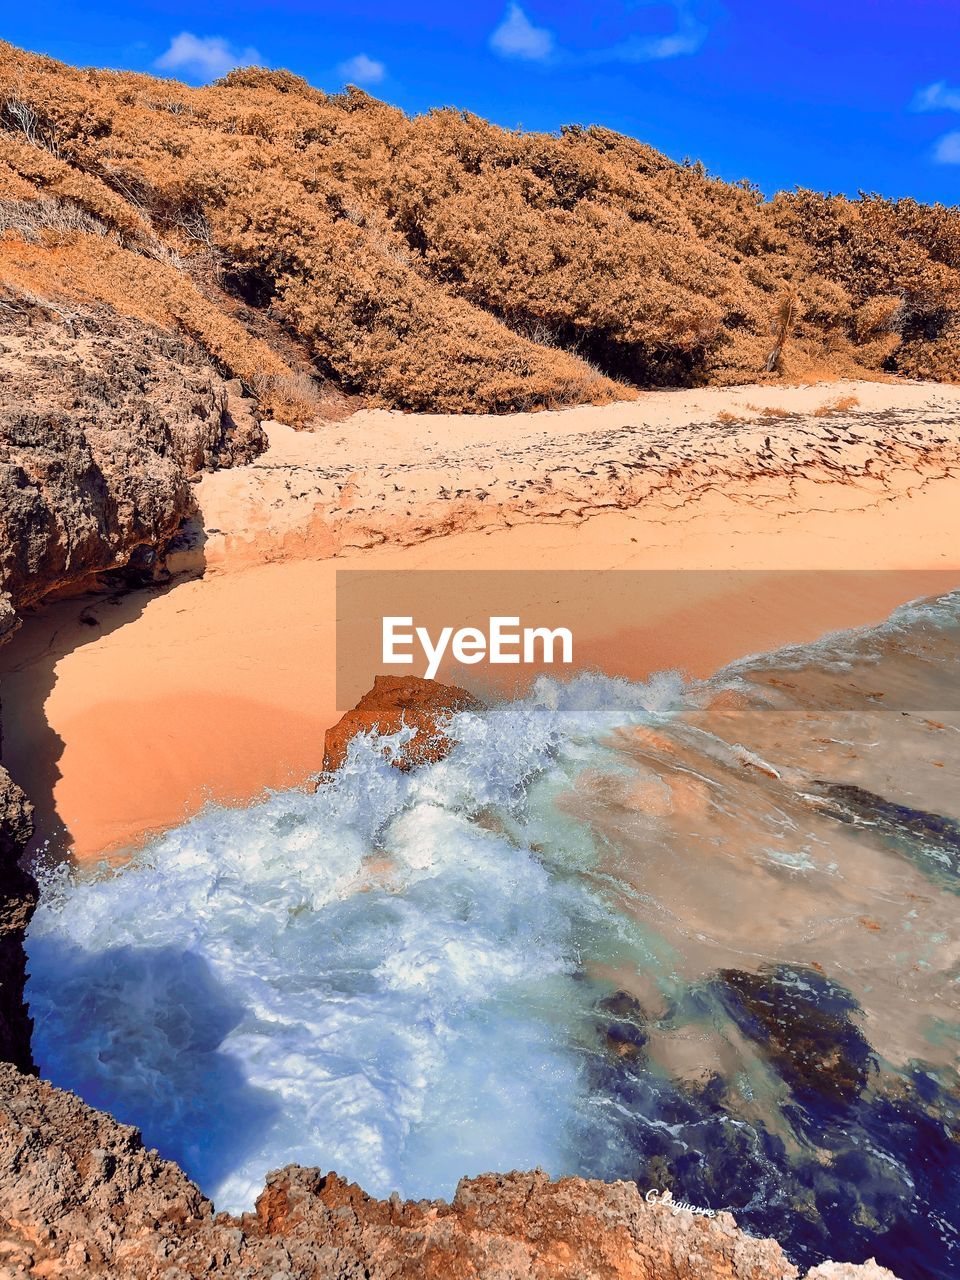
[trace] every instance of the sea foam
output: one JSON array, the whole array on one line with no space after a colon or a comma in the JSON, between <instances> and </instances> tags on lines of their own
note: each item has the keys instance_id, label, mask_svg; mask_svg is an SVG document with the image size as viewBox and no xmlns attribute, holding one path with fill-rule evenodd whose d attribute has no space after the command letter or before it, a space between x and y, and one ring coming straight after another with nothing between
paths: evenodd
<instances>
[{"instance_id":1,"label":"sea foam","mask_svg":"<svg viewBox=\"0 0 960 1280\"><path fill-rule=\"evenodd\" d=\"M392 768L367 739L355 741L343 769L313 796L290 790L243 810L213 808L156 841L124 866L82 876L61 869L45 878L42 900L30 930L30 1005L36 1021L35 1050L45 1075L144 1130L146 1140L183 1164L222 1209L249 1209L267 1171L290 1162L334 1168L376 1194L450 1195L463 1174L541 1166L557 1174L576 1168L582 1065L567 1047L582 999L578 951L582 935L604 929L606 908L584 882L564 873L562 863L530 848L524 837L527 787L552 775L558 788L606 725L645 721L668 708L682 688L673 676L639 687L587 676L565 687L543 680L528 699L458 719L459 748L446 760L407 776Z\"/></svg>"}]
</instances>

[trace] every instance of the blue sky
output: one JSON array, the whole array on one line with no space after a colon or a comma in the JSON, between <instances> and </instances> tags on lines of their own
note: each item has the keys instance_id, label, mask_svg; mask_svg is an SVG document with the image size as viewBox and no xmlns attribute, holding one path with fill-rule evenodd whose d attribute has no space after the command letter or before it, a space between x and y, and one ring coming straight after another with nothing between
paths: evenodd
<instances>
[{"instance_id":1,"label":"blue sky","mask_svg":"<svg viewBox=\"0 0 960 1280\"><path fill-rule=\"evenodd\" d=\"M413 113L441 104L462 107L506 126L553 130L563 123L599 123L650 142L674 158L701 158L711 171L731 180L747 176L767 191L797 185L853 193L858 189L953 204L960 202L960 0L609 0L604 4L550 0L477 0L472 4L414 0L268 0L137 0L33 0L8 11L0 27L4 39L73 63L150 71L200 83L243 61L288 67L321 88L336 89L348 79Z\"/></svg>"}]
</instances>

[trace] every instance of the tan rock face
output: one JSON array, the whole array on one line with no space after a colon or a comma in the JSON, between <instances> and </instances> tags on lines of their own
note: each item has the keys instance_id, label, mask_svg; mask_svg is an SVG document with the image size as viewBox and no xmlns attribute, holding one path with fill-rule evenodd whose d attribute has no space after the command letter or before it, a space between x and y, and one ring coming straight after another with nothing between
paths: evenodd
<instances>
[{"instance_id":1,"label":"tan rock face","mask_svg":"<svg viewBox=\"0 0 960 1280\"><path fill-rule=\"evenodd\" d=\"M68 1276L73 1280L120 1275L134 1280L185 1280L214 1277L248 1280L363 1278L373 1280L796 1280L797 1272L775 1242L743 1236L727 1213L709 1221L646 1203L635 1185L568 1179L553 1182L541 1172L483 1176L461 1182L452 1202L377 1201L333 1174L291 1166L269 1176L254 1213L235 1218L218 1214L178 1167L143 1148L138 1131L88 1107L73 1095L0 1065L0 1261L9 1275ZM810 1273L853 1280L889 1280L889 1273L868 1266Z\"/></svg>"},{"instance_id":2,"label":"tan rock face","mask_svg":"<svg viewBox=\"0 0 960 1280\"><path fill-rule=\"evenodd\" d=\"M0 636L15 623L14 613L56 591L88 589L105 572L124 570L150 577L167 543L194 508L191 477L200 470L252 458L267 443L237 384L225 383L191 342L132 322L105 308L63 312L34 305L8 291L0 291Z\"/></svg>"},{"instance_id":3,"label":"tan rock face","mask_svg":"<svg viewBox=\"0 0 960 1280\"><path fill-rule=\"evenodd\" d=\"M323 768L329 771L339 768L345 758L348 744L358 733L375 730L383 735L396 733L404 725L416 728L416 735L391 762L403 770L444 758L453 745L443 730L444 721L455 712L482 706L475 697L463 689L416 677L381 676L376 677L374 685L353 710L348 712L325 735Z\"/></svg>"}]
</instances>

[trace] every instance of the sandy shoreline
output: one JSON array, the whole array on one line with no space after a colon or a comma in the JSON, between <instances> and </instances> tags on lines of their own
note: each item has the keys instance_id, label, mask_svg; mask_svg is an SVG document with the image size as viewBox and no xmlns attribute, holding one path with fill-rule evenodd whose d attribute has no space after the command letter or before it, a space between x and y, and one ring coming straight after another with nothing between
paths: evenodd
<instances>
[{"instance_id":1,"label":"sandy shoreline","mask_svg":"<svg viewBox=\"0 0 960 1280\"><path fill-rule=\"evenodd\" d=\"M533 524L553 526L642 507L651 526L682 516L692 522L764 503L783 513L805 513L812 503L826 510L864 508L890 492L899 497L912 475L915 484L960 465L960 388L936 384L849 382L799 387L753 387L649 392L634 402L526 414L453 416L367 410L314 434L267 423L271 448L248 466L205 474L197 482L197 501L204 518L171 561L176 569L213 571L294 558L320 558L390 544L411 545L455 534Z\"/></svg>"},{"instance_id":2,"label":"sandy shoreline","mask_svg":"<svg viewBox=\"0 0 960 1280\"><path fill-rule=\"evenodd\" d=\"M623 569L675 571L651 580L642 629L623 634L600 617L583 639L589 664L639 680L664 667L703 677L734 658L883 619L901 602L960 585L960 388L859 384L849 387L662 393L634 404L490 421L365 414L320 436L271 429L271 450L251 466L205 476L197 487L204 531L180 555L180 569L205 561L206 574L163 590L59 602L25 625L3 654L4 762L37 803L41 837L84 858L133 846L148 832L177 823L209 801L240 804L270 788L298 785L320 767L324 731L340 715L333 682L336 569ZM578 511L548 478L560 465L579 474L580 497L602 490L615 496L607 512L588 501ZM654 494L649 467L632 490L591 464L603 455L619 477L638 452L660 452ZM431 523L439 502L436 485L454 477L467 494L447 532ZM841 415L814 416L814 409L851 394L861 405ZM768 438L771 457L800 456L803 465L758 467ZM766 396L794 417L758 418ZM473 501L478 484L491 493L491 480L501 483L505 496ZM747 422L717 422L717 413L748 416ZM831 453L831 435L854 441ZM685 463L665 456L669 448L685 450Z\"/></svg>"}]
</instances>

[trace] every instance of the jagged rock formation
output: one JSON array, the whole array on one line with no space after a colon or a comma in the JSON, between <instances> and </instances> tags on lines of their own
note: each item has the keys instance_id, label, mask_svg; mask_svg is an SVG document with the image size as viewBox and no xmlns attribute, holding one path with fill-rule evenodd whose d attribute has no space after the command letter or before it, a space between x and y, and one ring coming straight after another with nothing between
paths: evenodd
<instances>
[{"instance_id":1,"label":"jagged rock formation","mask_svg":"<svg viewBox=\"0 0 960 1280\"><path fill-rule=\"evenodd\" d=\"M635 1185L567 1179L553 1182L540 1172L463 1179L452 1202L377 1201L333 1174L291 1166L271 1175L252 1215L215 1215L210 1204L177 1166L144 1149L136 1130L88 1107L73 1095L0 1065L0 1249L8 1276L68 1277L72 1280L121 1275L132 1280L197 1280L201 1277L229 1277L233 1280L348 1280L420 1280L425 1277L506 1280L796 1280L798 1273L775 1242L743 1236L727 1213L710 1220L647 1203ZM808 1273L808 1280L890 1280L891 1272L875 1267L828 1267Z\"/></svg>"},{"instance_id":2,"label":"jagged rock formation","mask_svg":"<svg viewBox=\"0 0 960 1280\"><path fill-rule=\"evenodd\" d=\"M238 385L224 381L189 340L126 320L104 307L63 310L40 305L14 292L0 290L0 635L13 624L17 612L60 590L78 591L94 585L101 574L119 571L155 575L165 546L194 507L190 477L202 469L249 460L265 446L265 437Z\"/></svg>"},{"instance_id":3,"label":"jagged rock formation","mask_svg":"<svg viewBox=\"0 0 960 1280\"><path fill-rule=\"evenodd\" d=\"M327 771L339 768L345 758L348 744L358 733L376 730L381 734L394 734L404 726L415 729L415 736L392 757L391 763L404 770L441 759L450 750L452 743L442 727L453 712L482 706L475 697L463 689L416 677L397 677L380 675L376 677L373 688L364 695L354 709L346 713L336 725L326 731L323 766Z\"/></svg>"},{"instance_id":4,"label":"jagged rock formation","mask_svg":"<svg viewBox=\"0 0 960 1280\"><path fill-rule=\"evenodd\" d=\"M107 307L49 304L0 283L0 644L18 623L21 613L52 594L92 589L115 575L155 578L162 571L165 546L194 509L192 477L202 470L249 460L265 446L265 436L238 384L224 380L197 345L180 336L126 319ZM36 884L18 861L32 834L31 807L25 795L0 766L0 1058L31 1071L30 1022L23 1000L25 961L22 939L36 900Z\"/></svg>"},{"instance_id":5,"label":"jagged rock formation","mask_svg":"<svg viewBox=\"0 0 960 1280\"><path fill-rule=\"evenodd\" d=\"M157 576L165 547L194 507L191 477L202 469L248 460L262 449L266 439L238 385L224 381L193 342L125 319L105 307L57 307L0 285L0 642L18 623L20 614L53 593L102 586L103 575ZM18 861L32 834L31 807L25 795L0 766L0 1058L30 1072L30 1021L23 999L25 968L23 938L36 900L37 886Z\"/></svg>"},{"instance_id":6,"label":"jagged rock formation","mask_svg":"<svg viewBox=\"0 0 960 1280\"><path fill-rule=\"evenodd\" d=\"M0 765L0 1061L13 1063L23 1071L33 1071L30 1041L32 1026L24 1000L25 967L24 934L37 900L37 886L33 878L18 865L21 854L32 834L31 806L23 792Z\"/></svg>"}]
</instances>

